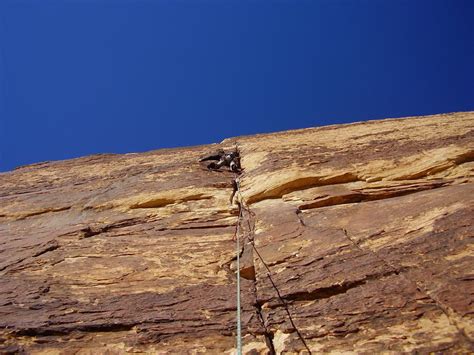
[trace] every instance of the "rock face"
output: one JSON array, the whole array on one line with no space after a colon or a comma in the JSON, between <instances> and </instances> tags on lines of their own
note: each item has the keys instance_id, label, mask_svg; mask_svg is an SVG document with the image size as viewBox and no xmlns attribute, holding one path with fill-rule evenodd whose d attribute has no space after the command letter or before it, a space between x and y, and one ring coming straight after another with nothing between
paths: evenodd
<instances>
[{"instance_id":1,"label":"rock face","mask_svg":"<svg viewBox=\"0 0 474 355\"><path fill-rule=\"evenodd\" d=\"M0 353L185 353L231 353L236 351L236 230L242 246L241 269L242 338L244 353L397 352L443 352L460 353L474 351L474 112L368 122L228 139L220 144L125 155L104 155L26 166L0 176ZM218 149L231 149L237 144L244 172L239 177L240 187L231 204L233 172L215 172L198 163L199 158Z\"/></svg>"}]
</instances>

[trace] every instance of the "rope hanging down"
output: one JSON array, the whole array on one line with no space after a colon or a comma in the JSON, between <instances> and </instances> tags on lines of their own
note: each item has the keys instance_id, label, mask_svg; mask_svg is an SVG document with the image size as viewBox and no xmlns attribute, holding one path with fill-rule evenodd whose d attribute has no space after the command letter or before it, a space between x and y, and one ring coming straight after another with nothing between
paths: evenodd
<instances>
[{"instance_id":1,"label":"rope hanging down","mask_svg":"<svg viewBox=\"0 0 474 355\"><path fill-rule=\"evenodd\" d=\"M239 204L239 214L235 233L237 261L236 259L237 277L237 283L236 281L237 287L237 337L236 341L237 343L237 355L242 355L241 327L241 305L240 300L241 302L240 289L240 251L240 228L242 217L242 209ZM237 191L240 191L240 188L238 179L238 175L236 173L234 181L237 187Z\"/></svg>"},{"instance_id":2,"label":"rope hanging down","mask_svg":"<svg viewBox=\"0 0 474 355\"><path fill-rule=\"evenodd\" d=\"M240 296L240 237L239 233L240 229L240 225L243 217L243 209L251 216L255 215L248 207L244 205L243 197L240 190L240 185L237 174L234 180L234 187L238 196L239 214L236 230L237 248L237 274L238 294L237 303L238 311L237 320L238 326L237 351L238 355L241 355L241 337ZM253 249L267 271L267 276L286 312L290 323L306 350L311 355L312 353L305 340L295 324L287 303L278 289L272 278L270 269L255 245L255 241L250 235L254 230L251 226L249 218L247 221L249 230L248 238Z\"/></svg>"},{"instance_id":3,"label":"rope hanging down","mask_svg":"<svg viewBox=\"0 0 474 355\"><path fill-rule=\"evenodd\" d=\"M236 288L237 305L236 316L237 329L236 342L237 354L242 355L241 311L240 269L240 256L241 252L240 241L241 228L244 210L248 213L249 216L254 216L254 214L248 207L244 205L244 200L240 190L239 174L241 173L240 158L240 154L237 143L234 151L229 153L221 150L214 154L201 158L199 162L209 161L213 161L206 167L210 170L217 170L226 165L230 170L236 174L233 180L233 186L234 190L229 201L232 205L235 194L238 195L239 212L234 237L236 241L236 277L237 275ZM247 237L253 249L267 271L267 276L276 292L279 299L285 309L291 324L309 354L312 354L304 339L294 323L286 301L281 295L271 276L270 269L263 259L256 247L253 238L254 228L251 227L250 218L247 221L249 229Z\"/></svg>"}]
</instances>

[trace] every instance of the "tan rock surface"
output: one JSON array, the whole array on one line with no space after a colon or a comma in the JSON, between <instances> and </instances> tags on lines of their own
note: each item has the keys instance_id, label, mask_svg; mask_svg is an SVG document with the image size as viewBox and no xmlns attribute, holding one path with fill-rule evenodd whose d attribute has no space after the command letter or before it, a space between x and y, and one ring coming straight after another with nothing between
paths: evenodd
<instances>
[{"instance_id":1,"label":"tan rock surface","mask_svg":"<svg viewBox=\"0 0 474 355\"><path fill-rule=\"evenodd\" d=\"M55 353L230 353L235 351L236 284L234 235L239 215L238 203L230 204L233 174L229 172L211 172L197 162L200 157L219 148L231 148L237 143L242 157L241 193L236 195L242 206L242 308L244 353L393 352L443 352L460 353L474 351L474 181L474 112L443 115L376 121L227 139L222 144L121 155L103 155L26 166L0 176L0 352Z\"/></svg>"}]
</instances>

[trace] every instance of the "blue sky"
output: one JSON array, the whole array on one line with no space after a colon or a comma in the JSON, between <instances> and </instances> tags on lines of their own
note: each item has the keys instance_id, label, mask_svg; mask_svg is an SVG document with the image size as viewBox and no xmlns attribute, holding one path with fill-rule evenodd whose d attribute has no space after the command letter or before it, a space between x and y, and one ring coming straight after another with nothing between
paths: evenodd
<instances>
[{"instance_id":1,"label":"blue sky","mask_svg":"<svg viewBox=\"0 0 474 355\"><path fill-rule=\"evenodd\" d=\"M351 0L304 1L184 0L0 0L0 171L39 161L64 159L96 153L120 153L219 142L226 137L380 118L474 110L474 1L438 0Z\"/></svg>"}]
</instances>

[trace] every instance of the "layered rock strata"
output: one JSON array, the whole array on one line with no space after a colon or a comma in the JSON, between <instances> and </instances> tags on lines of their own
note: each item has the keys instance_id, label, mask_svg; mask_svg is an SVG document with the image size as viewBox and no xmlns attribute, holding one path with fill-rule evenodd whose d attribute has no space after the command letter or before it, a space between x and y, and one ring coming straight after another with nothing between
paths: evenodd
<instances>
[{"instance_id":1,"label":"layered rock strata","mask_svg":"<svg viewBox=\"0 0 474 355\"><path fill-rule=\"evenodd\" d=\"M235 352L236 311L235 234L238 227L242 247L241 294L244 353L397 352L436 352L467 353L474 350L474 217L474 112L366 122L228 139L220 144L122 155L102 155L26 166L0 176L0 353L230 353ZM231 202L233 172L209 170L198 162L199 158L220 148L229 149L239 147L243 172L239 177L240 189Z\"/></svg>"}]
</instances>

